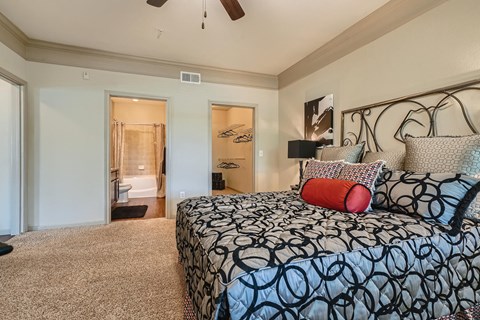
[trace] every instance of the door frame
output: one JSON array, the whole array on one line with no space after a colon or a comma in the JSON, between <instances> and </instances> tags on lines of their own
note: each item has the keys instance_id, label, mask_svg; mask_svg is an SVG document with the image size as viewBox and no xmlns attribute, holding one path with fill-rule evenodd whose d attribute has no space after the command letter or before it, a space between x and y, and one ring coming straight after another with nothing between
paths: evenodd
<instances>
[{"instance_id":1,"label":"door frame","mask_svg":"<svg viewBox=\"0 0 480 320\"><path fill-rule=\"evenodd\" d=\"M13 113L13 120L12 151L13 155L10 167L13 175L12 188L17 191L11 197L12 208L11 214L10 235L17 235L26 232L28 228L28 222L26 216L26 137L25 116L27 105L26 101L27 89L27 82L6 70L0 67L0 77L4 80L19 88L19 95L18 108L14 108Z\"/></svg>"},{"instance_id":2,"label":"door frame","mask_svg":"<svg viewBox=\"0 0 480 320\"><path fill-rule=\"evenodd\" d=\"M170 201L171 197L170 193L171 187L171 160L170 162L172 151L171 122L171 98L162 96L149 95L137 93L110 91L105 91L105 129L104 133L106 142L105 147L105 165L104 169L105 173L104 181L105 203L105 224L111 224L110 187L110 172L111 168L110 149L111 144L110 129L111 125L110 121L110 117L112 113L112 107L111 98L117 97L124 98L150 100L165 101L166 107L166 152L165 156L166 164L166 174L165 203L166 204L165 213L165 218L172 218L173 216L170 211L171 207Z\"/></svg>"},{"instance_id":3,"label":"door frame","mask_svg":"<svg viewBox=\"0 0 480 320\"><path fill-rule=\"evenodd\" d=\"M252 149L253 147L252 165L253 169L252 172L253 188L252 192L256 192L258 190L257 171L257 165L258 163L256 159L258 151L257 149L258 147L257 140L258 136L257 134L258 130L257 121L258 104L247 103L237 102L229 102L213 100L209 100L208 107L208 151L208 184L207 188L208 192L208 195L212 196L212 174L213 170L212 161L213 142L212 139L212 107L215 105L220 106L252 109L253 113L252 114L253 119L252 120L254 132L253 133L254 137L252 142L253 144Z\"/></svg>"}]
</instances>

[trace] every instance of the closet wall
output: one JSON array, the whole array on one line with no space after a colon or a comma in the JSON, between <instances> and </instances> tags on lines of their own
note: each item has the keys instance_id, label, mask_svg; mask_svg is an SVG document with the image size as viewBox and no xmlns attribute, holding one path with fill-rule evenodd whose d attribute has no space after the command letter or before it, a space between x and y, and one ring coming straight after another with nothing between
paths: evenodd
<instances>
[{"instance_id":1,"label":"closet wall","mask_svg":"<svg viewBox=\"0 0 480 320\"><path fill-rule=\"evenodd\" d=\"M236 191L243 193L254 192L254 169L253 152L254 140L245 139L248 135L248 129L253 130L254 122L252 108L235 107L213 106L212 109L212 166L213 172L222 172L227 187ZM238 134L225 138L218 137L219 132L235 124L239 124L243 125L233 130ZM227 169L219 168L217 166L222 163L233 163L240 166L237 168ZM250 135L254 135L252 130Z\"/></svg>"}]
</instances>

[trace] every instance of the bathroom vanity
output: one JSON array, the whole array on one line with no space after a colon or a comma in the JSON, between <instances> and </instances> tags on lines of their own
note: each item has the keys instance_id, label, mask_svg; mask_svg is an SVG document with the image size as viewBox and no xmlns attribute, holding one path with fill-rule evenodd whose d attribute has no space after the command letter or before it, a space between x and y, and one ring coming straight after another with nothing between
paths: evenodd
<instances>
[{"instance_id":1,"label":"bathroom vanity","mask_svg":"<svg viewBox=\"0 0 480 320\"><path fill-rule=\"evenodd\" d=\"M113 206L117 203L119 196L119 169L117 168L113 168L111 169L110 180L110 190L111 206Z\"/></svg>"}]
</instances>

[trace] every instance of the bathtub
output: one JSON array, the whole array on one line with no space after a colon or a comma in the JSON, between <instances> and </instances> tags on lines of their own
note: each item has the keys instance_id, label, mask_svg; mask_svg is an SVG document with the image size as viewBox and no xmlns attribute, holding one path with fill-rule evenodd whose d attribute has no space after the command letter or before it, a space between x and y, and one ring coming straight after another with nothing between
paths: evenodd
<instances>
[{"instance_id":1,"label":"bathtub","mask_svg":"<svg viewBox=\"0 0 480 320\"><path fill-rule=\"evenodd\" d=\"M122 183L130 184L132 185L132 189L128 191L128 197L131 198L157 197L157 190L156 175L141 175L139 176L124 176Z\"/></svg>"}]
</instances>

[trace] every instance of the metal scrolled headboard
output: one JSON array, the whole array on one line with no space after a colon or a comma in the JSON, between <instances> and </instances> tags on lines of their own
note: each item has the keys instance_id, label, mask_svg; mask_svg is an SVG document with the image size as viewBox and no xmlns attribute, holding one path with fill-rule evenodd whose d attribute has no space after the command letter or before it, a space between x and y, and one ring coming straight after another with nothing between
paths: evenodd
<instances>
[{"instance_id":1,"label":"metal scrolled headboard","mask_svg":"<svg viewBox=\"0 0 480 320\"><path fill-rule=\"evenodd\" d=\"M342 111L342 139L343 145L349 145L356 144L362 141L366 142L366 150L373 151L382 151L402 148L406 134L414 136L437 136L478 134L480 126L480 79L458 85L373 104L353 109Z\"/></svg>"}]
</instances>

